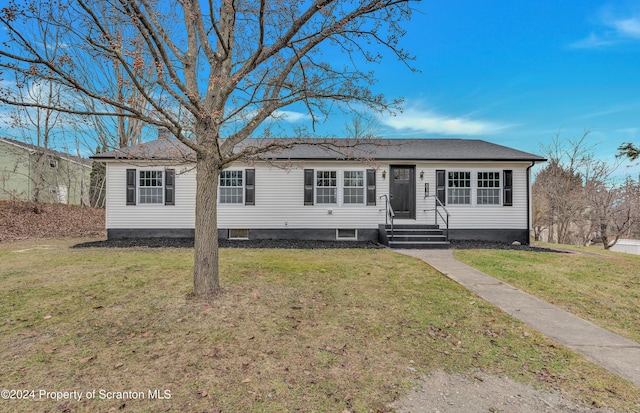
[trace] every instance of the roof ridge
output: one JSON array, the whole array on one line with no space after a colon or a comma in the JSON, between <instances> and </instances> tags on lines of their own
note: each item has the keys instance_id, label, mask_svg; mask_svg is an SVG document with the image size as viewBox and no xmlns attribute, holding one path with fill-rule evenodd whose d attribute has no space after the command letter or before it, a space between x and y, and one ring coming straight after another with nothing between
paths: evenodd
<instances>
[{"instance_id":1,"label":"roof ridge","mask_svg":"<svg viewBox=\"0 0 640 413\"><path fill-rule=\"evenodd\" d=\"M44 151L44 152L66 160L71 161L82 164L86 166L91 166L91 159L81 157L81 156L74 155L49 148L44 148L36 145L21 141L4 137L0 137L0 141L3 141L9 144L20 147L26 150L34 151Z\"/></svg>"}]
</instances>

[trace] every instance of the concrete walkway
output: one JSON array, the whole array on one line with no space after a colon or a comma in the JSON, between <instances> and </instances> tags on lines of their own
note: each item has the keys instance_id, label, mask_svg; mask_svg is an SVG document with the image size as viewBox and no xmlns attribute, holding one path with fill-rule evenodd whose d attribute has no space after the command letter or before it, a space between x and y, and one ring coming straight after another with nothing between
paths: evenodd
<instances>
[{"instance_id":1,"label":"concrete walkway","mask_svg":"<svg viewBox=\"0 0 640 413\"><path fill-rule=\"evenodd\" d=\"M570 348L603 367L640 387L640 344L636 342L622 337L571 314L499 280L454 259L452 250L394 250L400 253L421 259L451 279L462 285L486 300L550 338Z\"/></svg>"}]
</instances>

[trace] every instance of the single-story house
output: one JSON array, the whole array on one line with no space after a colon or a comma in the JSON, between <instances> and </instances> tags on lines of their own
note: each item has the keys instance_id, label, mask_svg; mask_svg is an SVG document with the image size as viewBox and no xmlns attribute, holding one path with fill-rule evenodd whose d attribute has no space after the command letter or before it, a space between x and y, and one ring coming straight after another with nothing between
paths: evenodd
<instances>
[{"instance_id":1,"label":"single-story house","mask_svg":"<svg viewBox=\"0 0 640 413\"><path fill-rule=\"evenodd\" d=\"M6 138L0 138L0 200L40 201L38 202L89 205L89 187L92 162L88 159Z\"/></svg>"},{"instance_id":2,"label":"single-story house","mask_svg":"<svg viewBox=\"0 0 640 413\"><path fill-rule=\"evenodd\" d=\"M218 205L219 238L264 239L364 240L380 241L396 247L419 247L446 245L446 239L490 240L528 244L531 225L531 167L546 160L536 155L480 140L452 139L381 139L347 148L340 147L343 140L334 140L338 148L309 141L285 150L274 151L258 159L236 162L222 172L219 180ZM155 141L94 156L92 159L106 163L106 226L109 238L152 237L194 237L196 173L191 151L174 138L161 137ZM260 141L247 139L242 144L253 145Z\"/></svg>"}]
</instances>

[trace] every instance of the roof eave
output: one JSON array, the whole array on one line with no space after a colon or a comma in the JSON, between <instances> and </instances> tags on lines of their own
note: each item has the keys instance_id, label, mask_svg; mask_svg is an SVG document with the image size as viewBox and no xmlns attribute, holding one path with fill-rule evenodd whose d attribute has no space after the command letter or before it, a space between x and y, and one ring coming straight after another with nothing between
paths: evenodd
<instances>
[{"instance_id":1,"label":"roof eave","mask_svg":"<svg viewBox=\"0 0 640 413\"><path fill-rule=\"evenodd\" d=\"M468 162L546 162L548 159L540 158L441 158L388 158L384 157L380 158L376 157L366 158L368 157L358 158L341 158L307 157L270 157L272 158L260 159L263 160L282 160L311 161L355 161L362 160L385 161L393 162L396 161L412 161L416 162L421 161L445 161Z\"/></svg>"},{"instance_id":2,"label":"roof eave","mask_svg":"<svg viewBox=\"0 0 640 413\"><path fill-rule=\"evenodd\" d=\"M442 162L528 162L540 163L548 161L544 158L374 158L335 158L313 157L267 157L269 158L259 159L256 161L353 161L366 160L392 162L409 161L417 162L422 161L426 161L433 162L437 161ZM111 156L109 157L97 156L88 157L95 161L160 161L173 162L178 159L164 158L125 157L119 157ZM187 162L195 162L192 160L187 160ZM184 162L184 159L179 160Z\"/></svg>"}]
</instances>

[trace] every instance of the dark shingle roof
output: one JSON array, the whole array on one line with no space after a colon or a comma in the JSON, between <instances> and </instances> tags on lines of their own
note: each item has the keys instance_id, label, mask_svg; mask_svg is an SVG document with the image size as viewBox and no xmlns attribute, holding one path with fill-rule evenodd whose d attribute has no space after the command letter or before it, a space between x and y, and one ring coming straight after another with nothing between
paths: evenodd
<instances>
[{"instance_id":1,"label":"dark shingle roof","mask_svg":"<svg viewBox=\"0 0 640 413\"><path fill-rule=\"evenodd\" d=\"M532 161L543 162L545 158L522 151L480 140L454 139L377 139L357 142L345 139L309 139L300 144L292 145L293 140L277 140L247 139L235 148L263 145L276 142L284 147L259 156L264 159L311 160L330 160L363 159L396 161L405 160L504 161ZM193 152L175 138L162 138L154 141L93 156L97 160L121 159L156 160L193 160Z\"/></svg>"}]
</instances>

